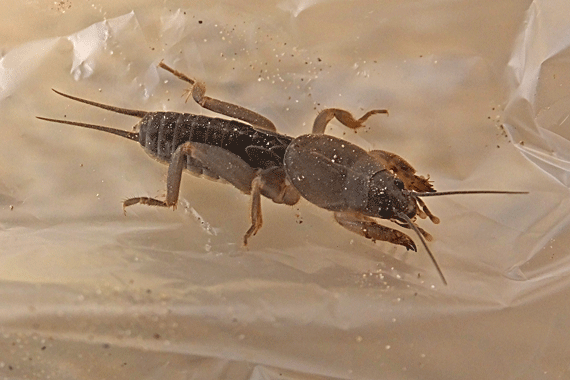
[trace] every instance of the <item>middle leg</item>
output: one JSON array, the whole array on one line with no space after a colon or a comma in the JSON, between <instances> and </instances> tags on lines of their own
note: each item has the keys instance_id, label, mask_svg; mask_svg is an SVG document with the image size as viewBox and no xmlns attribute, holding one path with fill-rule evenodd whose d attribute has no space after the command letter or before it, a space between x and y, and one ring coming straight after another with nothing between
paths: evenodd
<instances>
[{"instance_id":1,"label":"middle leg","mask_svg":"<svg viewBox=\"0 0 570 380\"><path fill-rule=\"evenodd\" d=\"M249 238L257 233L262 226L261 199L261 194L279 204L294 205L300 200L300 194L293 186L289 184L284 171L282 167L273 167L258 172L251 184L251 226L244 236L244 246L246 246Z\"/></svg>"},{"instance_id":2,"label":"middle leg","mask_svg":"<svg viewBox=\"0 0 570 380\"><path fill-rule=\"evenodd\" d=\"M145 197L139 197L127 199L123 203L123 209L135 204L144 204L152 206L167 207L176 207L179 195L182 173L188 164L187 158L191 157L196 160L195 164L197 169L203 169L205 177L210 177L214 179L222 179L230 183L243 192L247 194L251 193L251 185L256 173L246 162L236 155L222 148L205 144L192 142L186 142L176 148L175 152L171 156L167 179L167 192L166 199L163 201L153 198Z\"/></svg>"},{"instance_id":3,"label":"middle leg","mask_svg":"<svg viewBox=\"0 0 570 380\"><path fill-rule=\"evenodd\" d=\"M364 122L371 116L375 114L388 114L388 110L382 109L372 110L368 112L359 119L355 119L353 115L349 112L341 109L333 108L325 109L319 113L314 122L312 132L314 134L324 134L327 124L335 117L344 125L347 127L355 130L364 126Z\"/></svg>"}]
</instances>

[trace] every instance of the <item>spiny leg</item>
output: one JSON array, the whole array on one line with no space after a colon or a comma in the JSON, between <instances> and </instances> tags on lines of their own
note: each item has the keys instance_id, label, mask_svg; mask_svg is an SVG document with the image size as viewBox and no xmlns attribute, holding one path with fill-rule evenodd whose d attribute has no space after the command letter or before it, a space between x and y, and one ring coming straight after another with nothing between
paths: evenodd
<instances>
[{"instance_id":1,"label":"spiny leg","mask_svg":"<svg viewBox=\"0 0 570 380\"><path fill-rule=\"evenodd\" d=\"M175 210L178 199L182 174L186 160L186 156L192 154L193 148L191 143L187 142L179 146L172 155L170 164L168 169L167 184L167 191L166 200L162 201L154 198L146 197L137 197L128 199L123 202L123 210L126 215L126 207L136 204L142 204L151 206L166 207L173 207Z\"/></svg>"},{"instance_id":2,"label":"spiny leg","mask_svg":"<svg viewBox=\"0 0 570 380\"><path fill-rule=\"evenodd\" d=\"M165 202L153 198L145 197L140 197L128 199L123 203L123 208L139 203L153 206L168 207L175 207L178 199L182 174L187 162L187 156L194 158L196 167L204 170L203 174L214 179L221 178L230 183L243 192L247 194L251 193L251 184L257 173L249 165L238 156L222 148L206 144L191 142L186 142L178 147L172 155L168 171L167 180L167 194Z\"/></svg>"},{"instance_id":3,"label":"spiny leg","mask_svg":"<svg viewBox=\"0 0 570 380\"><path fill-rule=\"evenodd\" d=\"M261 209L261 195L273 200L276 203L281 204L294 205L300 200L300 193L291 185L287 181L286 176L282 167L273 167L259 171L251 183L251 226L244 236L244 245L246 245L249 238L257 233L262 226L263 223Z\"/></svg>"},{"instance_id":4,"label":"spiny leg","mask_svg":"<svg viewBox=\"0 0 570 380\"><path fill-rule=\"evenodd\" d=\"M194 80L182 73L170 67L162 62L160 62L158 66L173 74L180 79L192 84L188 91L188 97L191 95L194 100L201 106L207 109L220 114L244 121L255 127L275 132L277 128L270 120L255 112L240 106L216 99L205 96L206 88L204 84Z\"/></svg>"},{"instance_id":5,"label":"spiny leg","mask_svg":"<svg viewBox=\"0 0 570 380\"><path fill-rule=\"evenodd\" d=\"M382 109L372 110L368 112L359 119L355 119L351 113L341 109L331 108L329 109L324 109L319 113L314 122L312 132L314 134L324 134L327 125L335 116L339 122L340 122L347 127L355 130L364 126L364 122L371 116L375 114L388 114L388 110Z\"/></svg>"},{"instance_id":6,"label":"spiny leg","mask_svg":"<svg viewBox=\"0 0 570 380\"><path fill-rule=\"evenodd\" d=\"M138 203L152 206L167 207L176 207L178 199L182 174L186 164L187 155L197 160L201 168L207 170L211 177L221 178L230 183L243 192L252 196L251 211L251 218L252 224L244 236L244 245L246 245L249 238L257 233L262 226L261 199L262 194L267 196L279 203L294 204L300 198L295 189L277 180L268 169L264 171L256 171L238 156L233 154L222 148L200 143L187 142L179 146L171 157L171 161L168 171L166 200L162 201L154 198L146 197L130 198L123 202L124 212L127 207Z\"/></svg>"},{"instance_id":7,"label":"spiny leg","mask_svg":"<svg viewBox=\"0 0 570 380\"><path fill-rule=\"evenodd\" d=\"M421 176L415 175L416 171L408 162L398 155L388 152L380 150L373 150L368 153L371 156L393 173L398 178L403 181L406 189L421 192L436 192L429 180Z\"/></svg>"},{"instance_id":8,"label":"spiny leg","mask_svg":"<svg viewBox=\"0 0 570 380\"><path fill-rule=\"evenodd\" d=\"M249 238L257 233L262 226L263 222L262 218L261 205L261 194L262 180L259 175L254 178L251 184L252 188L251 197L251 226L248 230L244 236L243 240L244 246L247 246L247 242Z\"/></svg>"},{"instance_id":9,"label":"spiny leg","mask_svg":"<svg viewBox=\"0 0 570 380\"><path fill-rule=\"evenodd\" d=\"M334 215L336 221L342 226L350 231L354 232L374 241L378 240L385 241L395 244L404 246L408 250L417 251L416 245L410 237L400 231L387 227L381 225L377 223L372 219L363 215L357 213L341 212L335 212Z\"/></svg>"}]
</instances>

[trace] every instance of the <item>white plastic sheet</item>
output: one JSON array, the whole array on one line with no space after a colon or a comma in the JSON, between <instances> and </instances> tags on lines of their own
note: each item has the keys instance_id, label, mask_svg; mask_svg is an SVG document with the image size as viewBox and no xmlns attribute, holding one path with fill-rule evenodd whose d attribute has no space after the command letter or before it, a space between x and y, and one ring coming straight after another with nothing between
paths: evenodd
<instances>
[{"instance_id":1,"label":"white plastic sheet","mask_svg":"<svg viewBox=\"0 0 570 380\"><path fill-rule=\"evenodd\" d=\"M2 54L0 61L0 373L4 378L111 379L276 379L455 379L459 378L560 379L570 376L569 294L568 163L570 5L563 1L474 2L356 1L195 2L134 0L126 2L66 0L0 3ZM450 284L443 287L423 248L416 254L380 241L375 244L338 227L330 214L303 201L291 208L263 201L264 225L246 251L239 244L248 226L249 198L232 187L185 175L177 211L134 206L123 216L120 201L137 195L164 196L166 167L148 158L137 144L103 133L41 122L35 115L76 120L130 130L137 120L59 98L50 88L125 108L211 114L181 97L185 84L155 66L162 60L207 85L208 95L251 108L274 121L280 132L293 136L308 133L318 111L326 107L342 107L359 116L369 109L388 108L391 115L372 117L357 135L334 123L328 131L370 149L383 149L403 155L423 175L429 174L438 190L486 189L530 191L528 195L487 195L432 198L426 200L442 224L419 223L436 238L430 245Z\"/></svg>"}]
</instances>

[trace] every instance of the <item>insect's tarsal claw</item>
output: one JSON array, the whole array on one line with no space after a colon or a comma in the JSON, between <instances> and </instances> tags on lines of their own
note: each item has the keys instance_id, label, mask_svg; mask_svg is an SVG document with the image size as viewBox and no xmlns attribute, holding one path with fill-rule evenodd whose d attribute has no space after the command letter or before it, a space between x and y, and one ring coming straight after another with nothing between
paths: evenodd
<instances>
[{"instance_id":1,"label":"insect's tarsal claw","mask_svg":"<svg viewBox=\"0 0 570 380\"><path fill-rule=\"evenodd\" d=\"M408 241L410 242L406 242L404 246L405 246L406 250L408 251L413 250L411 251L417 252L417 248L414 242L412 241Z\"/></svg>"}]
</instances>

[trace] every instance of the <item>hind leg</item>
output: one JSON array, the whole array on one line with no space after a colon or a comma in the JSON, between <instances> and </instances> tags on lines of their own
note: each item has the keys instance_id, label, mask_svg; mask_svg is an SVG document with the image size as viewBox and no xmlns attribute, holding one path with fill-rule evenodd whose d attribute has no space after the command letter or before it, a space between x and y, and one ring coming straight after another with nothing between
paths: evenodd
<instances>
[{"instance_id":1,"label":"hind leg","mask_svg":"<svg viewBox=\"0 0 570 380\"><path fill-rule=\"evenodd\" d=\"M275 132L277 128L270 120L255 112L240 106L216 99L205 96L206 88L204 84L194 80L182 73L170 67L162 62L160 62L158 66L168 71L179 78L191 84L188 94L190 96L201 106L207 109L220 114L244 121L255 127Z\"/></svg>"},{"instance_id":2,"label":"hind leg","mask_svg":"<svg viewBox=\"0 0 570 380\"><path fill-rule=\"evenodd\" d=\"M187 142L178 147L172 156L168 171L167 182L167 195L164 201L148 197L142 197L130 198L123 202L123 210L134 204L143 204L152 206L176 208L179 195L182 173L186 165L188 155L198 161L201 169L207 170L208 176L225 180L246 194L251 194L251 225L243 239L244 245L247 245L248 239L257 233L263 224L261 208L261 194L277 203L292 205L298 202L300 195L294 187L290 185L282 168L275 167L264 170L255 170L239 157L222 148L204 144Z\"/></svg>"},{"instance_id":3,"label":"hind leg","mask_svg":"<svg viewBox=\"0 0 570 380\"><path fill-rule=\"evenodd\" d=\"M153 198L145 197L139 197L127 199L123 203L123 209L135 204L143 204L153 206L176 208L179 195L182 174L187 162L187 157L191 157L199 161L202 169L207 170L209 176L214 178L218 177L223 179L230 183L243 192L249 194L251 191L251 184L256 174L254 170L246 163L237 156L221 148L199 143L188 142L179 146L172 155L167 177L167 192L166 199L163 201Z\"/></svg>"}]
</instances>

